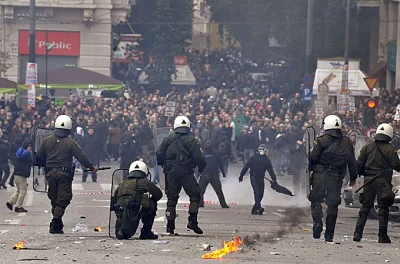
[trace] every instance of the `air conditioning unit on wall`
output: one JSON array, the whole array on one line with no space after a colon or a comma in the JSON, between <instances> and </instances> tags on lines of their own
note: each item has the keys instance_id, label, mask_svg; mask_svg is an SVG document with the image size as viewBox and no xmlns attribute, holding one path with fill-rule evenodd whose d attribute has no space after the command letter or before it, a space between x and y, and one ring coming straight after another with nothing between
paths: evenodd
<instances>
[{"instance_id":1,"label":"air conditioning unit on wall","mask_svg":"<svg viewBox=\"0 0 400 264\"><path fill-rule=\"evenodd\" d=\"M5 6L7 7L4 8L4 18L7 19L14 19L14 7Z\"/></svg>"}]
</instances>

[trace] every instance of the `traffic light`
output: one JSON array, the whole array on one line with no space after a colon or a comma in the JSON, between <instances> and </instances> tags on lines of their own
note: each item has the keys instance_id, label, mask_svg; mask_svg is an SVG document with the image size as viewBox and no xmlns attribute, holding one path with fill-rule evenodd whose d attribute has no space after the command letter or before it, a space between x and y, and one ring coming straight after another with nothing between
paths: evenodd
<instances>
[{"instance_id":1,"label":"traffic light","mask_svg":"<svg viewBox=\"0 0 400 264\"><path fill-rule=\"evenodd\" d=\"M365 122L364 122L367 127L375 127L376 125L376 111L375 113L376 106L376 102L373 100L369 100L367 103L367 107L364 115L364 113L363 112L363 116L365 120Z\"/></svg>"}]
</instances>

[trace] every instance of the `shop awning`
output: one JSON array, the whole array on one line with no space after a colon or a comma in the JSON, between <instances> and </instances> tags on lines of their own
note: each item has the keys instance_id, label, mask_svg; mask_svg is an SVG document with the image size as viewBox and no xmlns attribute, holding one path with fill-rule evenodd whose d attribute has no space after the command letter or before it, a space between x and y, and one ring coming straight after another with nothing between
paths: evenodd
<instances>
[{"instance_id":1,"label":"shop awning","mask_svg":"<svg viewBox=\"0 0 400 264\"><path fill-rule=\"evenodd\" d=\"M92 71L80 68L74 67L63 67L48 71L48 78L47 82L48 84L48 88L59 89L97 89L116 90L120 89L124 87L123 83L120 81L102 74ZM38 74L38 83L37 88L44 88L46 83L46 75L45 71ZM18 86L22 89L26 90L27 88L26 84L22 84Z\"/></svg>"},{"instance_id":2,"label":"shop awning","mask_svg":"<svg viewBox=\"0 0 400 264\"><path fill-rule=\"evenodd\" d=\"M17 90L17 83L4 78L0 78L0 93L4 93L15 94Z\"/></svg>"}]
</instances>

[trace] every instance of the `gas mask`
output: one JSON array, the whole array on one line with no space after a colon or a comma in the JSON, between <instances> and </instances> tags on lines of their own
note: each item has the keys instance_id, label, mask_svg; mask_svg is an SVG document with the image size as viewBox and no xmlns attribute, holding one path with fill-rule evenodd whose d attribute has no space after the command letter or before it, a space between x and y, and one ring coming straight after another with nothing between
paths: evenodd
<instances>
[{"instance_id":1,"label":"gas mask","mask_svg":"<svg viewBox=\"0 0 400 264\"><path fill-rule=\"evenodd\" d=\"M260 155L262 156L266 155L267 150L264 148L259 148L258 150Z\"/></svg>"}]
</instances>

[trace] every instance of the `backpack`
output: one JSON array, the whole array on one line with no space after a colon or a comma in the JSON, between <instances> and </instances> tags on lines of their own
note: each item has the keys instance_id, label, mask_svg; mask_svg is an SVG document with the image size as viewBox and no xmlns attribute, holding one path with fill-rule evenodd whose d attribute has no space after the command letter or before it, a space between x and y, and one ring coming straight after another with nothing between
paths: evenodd
<instances>
[{"instance_id":1,"label":"backpack","mask_svg":"<svg viewBox=\"0 0 400 264\"><path fill-rule=\"evenodd\" d=\"M221 141L218 146L218 150L219 154L224 155L229 154L227 153L228 151L227 141L226 139L222 141Z\"/></svg>"}]
</instances>

